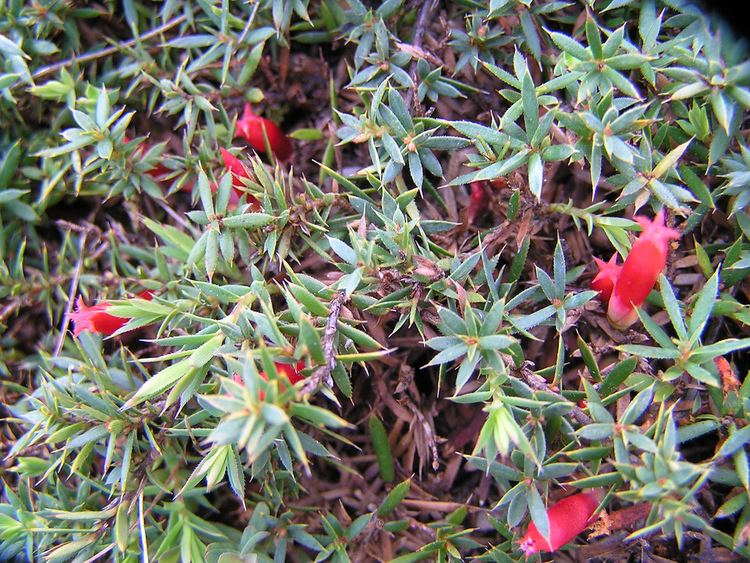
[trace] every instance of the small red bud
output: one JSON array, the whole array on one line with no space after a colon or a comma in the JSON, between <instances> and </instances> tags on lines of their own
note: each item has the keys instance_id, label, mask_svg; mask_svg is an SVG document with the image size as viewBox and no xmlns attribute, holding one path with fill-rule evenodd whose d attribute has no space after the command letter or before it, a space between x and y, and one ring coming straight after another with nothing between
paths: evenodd
<instances>
[{"instance_id":1,"label":"small red bud","mask_svg":"<svg viewBox=\"0 0 750 563\"><path fill-rule=\"evenodd\" d=\"M507 187L508 185L507 180L503 177L500 177L489 180L490 185L494 188L498 189L502 189Z\"/></svg>"}]
</instances>

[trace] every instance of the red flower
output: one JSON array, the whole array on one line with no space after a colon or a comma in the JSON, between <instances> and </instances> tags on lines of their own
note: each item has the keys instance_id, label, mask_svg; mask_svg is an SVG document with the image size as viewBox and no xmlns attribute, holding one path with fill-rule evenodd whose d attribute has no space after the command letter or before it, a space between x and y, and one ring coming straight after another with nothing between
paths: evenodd
<instances>
[{"instance_id":1,"label":"red flower","mask_svg":"<svg viewBox=\"0 0 750 563\"><path fill-rule=\"evenodd\" d=\"M500 177L489 180L490 185L494 188L498 189L502 189L507 187L508 185L507 180L503 177Z\"/></svg>"},{"instance_id":2,"label":"red flower","mask_svg":"<svg viewBox=\"0 0 750 563\"><path fill-rule=\"evenodd\" d=\"M305 366L304 361L300 361L293 365L284 363L274 362L274 364L278 374L289 381L293 385L305 378L300 372ZM237 384L244 385L243 377L237 373L233 373L232 378ZM262 370L259 374L262 379L268 382L268 377ZM259 396L262 401L265 397L265 393L261 389ZM282 393L286 388L283 382L279 382Z\"/></svg>"},{"instance_id":3,"label":"red flower","mask_svg":"<svg viewBox=\"0 0 750 563\"><path fill-rule=\"evenodd\" d=\"M599 292L601 300L606 303L610 299L617 279L623 266L617 264L617 253L615 253L609 261L605 262L598 258L594 258L599 271L591 282L591 288Z\"/></svg>"},{"instance_id":4,"label":"red flower","mask_svg":"<svg viewBox=\"0 0 750 563\"><path fill-rule=\"evenodd\" d=\"M156 180L161 182L161 177L164 176L172 171L159 162L151 169L146 173ZM143 154L147 152L150 148L149 144L144 141L137 147L133 153L133 157L139 159L143 157ZM131 138L124 136L123 139L125 143L129 143Z\"/></svg>"},{"instance_id":5,"label":"red flower","mask_svg":"<svg viewBox=\"0 0 750 563\"><path fill-rule=\"evenodd\" d=\"M278 126L268 119L258 116L253 112L250 103L245 105L243 117L237 122L236 137L240 137L246 140L249 145L258 152L265 153L265 149L264 132L273 153L279 160L284 161L290 157L293 149L289 139Z\"/></svg>"},{"instance_id":6,"label":"red flower","mask_svg":"<svg viewBox=\"0 0 750 563\"><path fill-rule=\"evenodd\" d=\"M666 265L669 241L681 237L677 230L664 226L664 211L660 210L652 221L644 217L634 218L642 226L643 231L633 245L615 282L608 308L608 319L613 326L620 329L626 328L638 320L636 309L643 304Z\"/></svg>"},{"instance_id":7,"label":"red flower","mask_svg":"<svg viewBox=\"0 0 750 563\"><path fill-rule=\"evenodd\" d=\"M476 181L470 183L471 198L467 216L467 221L469 225L472 225L475 221L483 216L487 209L489 197L485 181Z\"/></svg>"},{"instance_id":8,"label":"red flower","mask_svg":"<svg viewBox=\"0 0 750 563\"><path fill-rule=\"evenodd\" d=\"M242 178L249 178L250 174L240 160L224 148L220 148L220 150L225 168L232 174L232 184L234 188L230 197L230 204L236 206L242 195L246 193L243 188L245 187ZM247 201L252 211L260 211L261 207L260 203L256 197L247 193ZM216 184L212 184L210 189L215 193L218 188Z\"/></svg>"},{"instance_id":9,"label":"red flower","mask_svg":"<svg viewBox=\"0 0 750 563\"><path fill-rule=\"evenodd\" d=\"M73 332L74 336L78 336L82 331L87 331L104 335L111 335L123 327L130 320L129 318L114 316L106 311L112 306L109 301L102 301L92 306L88 306L84 304L82 299L79 295L76 305L76 310L70 314L70 319L74 324ZM153 296L153 291L147 290L138 294L139 298L150 301Z\"/></svg>"},{"instance_id":10,"label":"red flower","mask_svg":"<svg viewBox=\"0 0 750 563\"><path fill-rule=\"evenodd\" d=\"M295 364L275 363L275 366L279 374L287 378L292 385L306 378L300 372L304 369L305 365L304 361L299 361ZM265 375L262 371L260 375L265 376Z\"/></svg>"},{"instance_id":11,"label":"red flower","mask_svg":"<svg viewBox=\"0 0 750 563\"><path fill-rule=\"evenodd\" d=\"M564 498L547 509L547 515L549 523L549 537L545 538L539 532L533 522L529 525L526 533L521 540L520 545L521 550L528 556L541 551L555 551L570 541L587 528L596 509L599 505L598 493L593 492L580 493Z\"/></svg>"}]
</instances>

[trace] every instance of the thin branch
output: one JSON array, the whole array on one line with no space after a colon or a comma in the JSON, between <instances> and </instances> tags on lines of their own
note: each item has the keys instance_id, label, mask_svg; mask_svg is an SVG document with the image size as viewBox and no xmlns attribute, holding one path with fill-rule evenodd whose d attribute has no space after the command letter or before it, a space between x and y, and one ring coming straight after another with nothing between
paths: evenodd
<instances>
[{"instance_id":1,"label":"thin branch","mask_svg":"<svg viewBox=\"0 0 750 563\"><path fill-rule=\"evenodd\" d=\"M429 16L433 9L437 7L439 0L424 0L414 26L414 32L411 45L417 51L422 48L423 39ZM411 108L415 101L418 84L417 75L417 61L413 61L410 66L410 74L414 84L406 101L409 108Z\"/></svg>"},{"instance_id":2,"label":"thin branch","mask_svg":"<svg viewBox=\"0 0 750 563\"><path fill-rule=\"evenodd\" d=\"M329 387L333 387L332 374L336 364L336 358L334 346L334 342L337 332L337 325L341 309L347 298L345 290L339 290L334 296L330 304L329 314L322 339L324 355L326 360L325 364L317 368L308 378L302 390L302 395L308 395L314 391L321 383L325 383Z\"/></svg>"},{"instance_id":3,"label":"thin branch","mask_svg":"<svg viewBox=\"0 0 750 563\"><path fill-rule=\"evenodd\" d=\"M414 33L412 40L412 45L418 48L422 47L423 38L426 27L428 17L433 9L437 8L438 0L429 0L422 3L418 18L415 24Z\"/></svg>"},{"instance_id":4,"label":"thin branch","mask_svg":"<svg viewBox=\"0 0 750 563\"><path fill-rule=\"evenodd\" d=\"M102 49L52 64L41 68L32 75L32 81L35 81L44 76L55 73L63 68L77 63L79 64L88 62L113 55L122 50L132 48L140 41L146 41L167 31L183 22L187 20L187 15L183 14L174 18L162 25L137 38Z\"/></svg>"}]
</instances>

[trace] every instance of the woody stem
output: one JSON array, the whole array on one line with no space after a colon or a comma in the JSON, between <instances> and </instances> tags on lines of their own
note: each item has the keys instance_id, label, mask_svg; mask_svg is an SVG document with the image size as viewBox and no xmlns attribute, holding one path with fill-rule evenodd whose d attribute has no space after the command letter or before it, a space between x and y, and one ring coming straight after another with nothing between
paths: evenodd
<instances>
[{"instance_id":1,"label":"woody stem","mask_svg":"<svg viewBox=\"0 0 750 563\"><path fill-rule=\"evenodd\" d=\"M327 386L331 387L333 383L331 375L335 367L336 361L334 345L334 341L336 336L338 319L343 305L347 298L345 290L339 290L331 300L328 319L325 327L322 341L325 360L324 364L316 369L313 373L307 380L302 390L302 395L308 395L324 382Z\"/></svg>"}]
</instances>

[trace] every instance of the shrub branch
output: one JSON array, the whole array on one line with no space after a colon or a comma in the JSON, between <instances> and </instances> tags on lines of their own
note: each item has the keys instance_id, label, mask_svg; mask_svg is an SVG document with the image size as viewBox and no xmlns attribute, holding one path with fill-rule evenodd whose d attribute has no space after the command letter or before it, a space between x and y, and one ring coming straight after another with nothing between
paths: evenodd
<instances>
[{"instance_id":1,"label":"shrub branch","mask_svg":"<svg viewBox=\"0 0 750 563\"><path fill-rule=\"evenodd\" d=\"M329 388L333 386L332 374L336 361L334 343L337 331L337 323L340 315L341 309L347 298L347 293L343 290L339 290L331 300L328 319L325 328L322 342L324 355L326 360L324 364L316 369L313 373L307 380L302 390L302 395L310 395L321 383L325 383Z\"/></svg>"}]
</instances>

